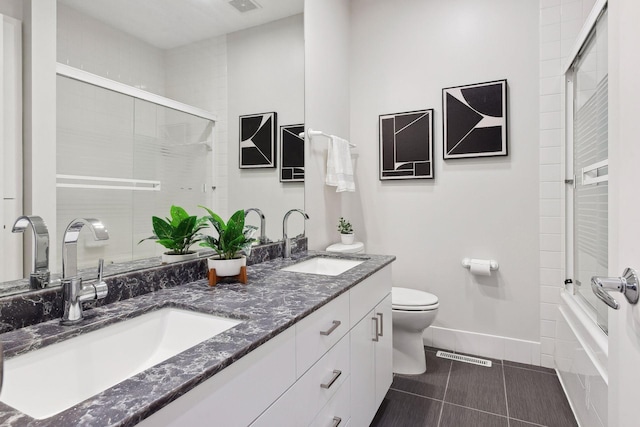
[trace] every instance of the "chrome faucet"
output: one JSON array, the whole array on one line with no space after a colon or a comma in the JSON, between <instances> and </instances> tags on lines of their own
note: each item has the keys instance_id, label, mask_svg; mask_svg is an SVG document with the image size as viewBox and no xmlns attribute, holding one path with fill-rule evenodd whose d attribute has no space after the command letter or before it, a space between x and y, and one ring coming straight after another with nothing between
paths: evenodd
<instances>
[{"instance_id":1,"label":"chrome faucet","mask_svg":"<svg viewBox=\"0 0 640 427\"><path fill-rule=\"evenodd\" d=\"M266 237L266 220L264 215L260 209L256 208L249 208L244 210L244 214L246 218L248 213L252 211L257 213L259 215L260 219L260 228L259 243L263 244L268 243L268 239Z\"/></svg>"},{"instance_id":2,"label":"chrome faucet","mask_svg":"<svg viewBox=\"0 0 640 427\"><path fill-rule=\"evenodd\" d=\"M30 287L33 289L39 289L47 287L50 281L49 260L49 238L48 229L41 217L33 215L34 216L21 216L15 220L12 230L13 233L23 233L30 224L33 230L32 259L33 257L32 271L30 275Z\"/></svg>"},{"instance_id":3,"label":"chrome faucet","mask_svg":"<svg viewBox=\"0 0 640 427\"><path fill-rule=\"evenodd\" d=\"M309 217L303 210L297 209L290 209L285 215L283 219L283 235L284 247L283 258L287 258L291 257L291 242L287 234L287 221L289 217L293 212L297 212L303 215L303 216L306 221ZM302 237L305 233L303 230Z\"/></svg>"},{"instance_id":4,"label":"chrome faucet","mask_svg":"<svg viewBox=\"0 0 640 427\"><path fill-rule=\"evenodd\" d=\"M102 280L104 260L99 259L98 276L95 282L83 286L81 277L77 276L77 243L81 229L87 225L92 232L95 240L108 240L109 236L107 230L99 220L90 218L79 218L72 221L67 227L64 234L62 252L62 267L63 315L60 324L69 325L80 322L83 318L83 314L81 302L100 299L106 297L108 290L107 284Z\"/></svg>"}]
</instances>

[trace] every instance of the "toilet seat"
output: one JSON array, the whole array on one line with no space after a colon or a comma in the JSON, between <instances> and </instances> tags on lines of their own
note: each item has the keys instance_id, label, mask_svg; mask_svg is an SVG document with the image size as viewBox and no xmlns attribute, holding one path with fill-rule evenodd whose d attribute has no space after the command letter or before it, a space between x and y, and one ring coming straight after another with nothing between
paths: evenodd
<instances>
[{"instance_id":1,"label":"toilet seat","mask_svg":"<svg viewBox=\"0 0 640 427\"><path fill-rule=\"evenodd\" d=\"M437 309L439 305L437 296L426 292L413 289L398 287L392 287L392 310L411 311L428 311Z\"/></svg>"},{"instance_id":2,"label":"toilet seat","mask_svg":"<svg viewBox=\"0 0 640 427\"><path fill-rule=\"evenodd\" d=\"M326 251L331 252L343 253L348 254L355 254L364 252L364 244L361 242L356 242L348 245L340 243L333 244L326 248Z\"/></svg>"}]
</instances>

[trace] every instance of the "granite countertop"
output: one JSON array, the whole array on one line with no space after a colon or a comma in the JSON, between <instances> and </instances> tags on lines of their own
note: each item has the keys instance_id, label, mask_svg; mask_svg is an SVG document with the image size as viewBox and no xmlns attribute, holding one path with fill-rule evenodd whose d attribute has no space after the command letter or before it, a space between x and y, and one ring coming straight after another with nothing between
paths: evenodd
<instances>
[{"instance_id":1,"label":"granite countertop","mask_svg":"<svg viewBox=\"0 0 640 427\"><path fill-rule=\"evenodd\" d=\"M210 288L206 279L166 289L85 311L85 320L78 326L60 326L58 319L19 329L0 335L7 358L39 348L163 307L176 307L243 320L240 324L195 346L60 413L44 420L36 420L0 402L0 426L132 426L185 393L349 289L393 261L396 257L379 255L354 255L342 256L331 253L309 251L287 259L282 258L248 266L248 285L224 282ZM279 271L284 267L316 255L365 260L361 264L338 276L327 276ZM64 383L59 388L64 391Z\"/></svg>"}]
</instances>

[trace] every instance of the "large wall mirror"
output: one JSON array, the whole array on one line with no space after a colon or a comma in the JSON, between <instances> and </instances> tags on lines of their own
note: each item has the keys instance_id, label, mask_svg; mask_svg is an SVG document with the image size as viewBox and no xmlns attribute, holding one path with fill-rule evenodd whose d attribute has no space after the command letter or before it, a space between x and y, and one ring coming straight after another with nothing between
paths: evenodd
<instances>
[{"instance_id":1,"label":"large wall mirror","mask_svg":"<svg viewBox=\"0 0 640 427\"><path fill-rule=\"evenodd\" d=\"M274 241L281 240L283 215L291 208L304 208L304 181L298 180L282 181L280 168L281 126L302 125L304 121L304 77L303 0L252 1L202 0L161 1L155 0L57 0L57 9L57 75L56 192L56 244L60 243L66 225L75 217L97 217L109 228L110 240L95 243L87 231L78 244L78 264L80 268L93 267L99 258L104 258L106 266L159 256L165 249L151 241L138 244L141 239L151 234L151 215L168 216L170 205L176 204L199 216L206 214L198 205L208 206L225 218L238 209L259 208L266 217L266 237ZM277 112L275 168L239 168L240 133L239 116ZM94 84L75 76L75 70L173 100L191 108L182 111ZM304 224L292 218L288 235L295 235L303 231ZM51 272L60 272L61 259L50 259ZM252 213L247 216L247 223L260 226L259 216Z\"/></svg>"}]
</instances>

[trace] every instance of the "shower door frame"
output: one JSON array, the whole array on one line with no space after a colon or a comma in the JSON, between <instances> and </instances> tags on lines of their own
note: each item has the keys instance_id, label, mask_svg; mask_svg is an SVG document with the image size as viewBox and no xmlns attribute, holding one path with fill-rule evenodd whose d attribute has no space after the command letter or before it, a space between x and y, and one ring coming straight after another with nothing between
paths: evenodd
<instances>
[{"instance_id":1,"label":"shower door frame","mask_svg":"<svg viewBox=\"0 0 640 427\"><path fill-rule=\"evenodd\" d=\"M569 282L565 283L565 287L572 295L577 296L575 299L585 312L604 333L608 334L608 323L603 324L599 319L600 315L597 310L578 290L583 289L589 289L590 283L578 283L575 274L575 241L574 200L576 184L579 178L574 169L574 89L575 75L574 64L579 61L581 54L595 35L596 27L602 16L607 10L608 0L597 0L579 35L569 57L564 69L565 99L563 100L565 111L563 119L565 131L565 142L564 159L560 160L564 168L565 197L563 204L565 219L565 237L564 241L565 263L565 275ZM603 302L597 301L606 307Z\"/></svg>"}]
</instances>

